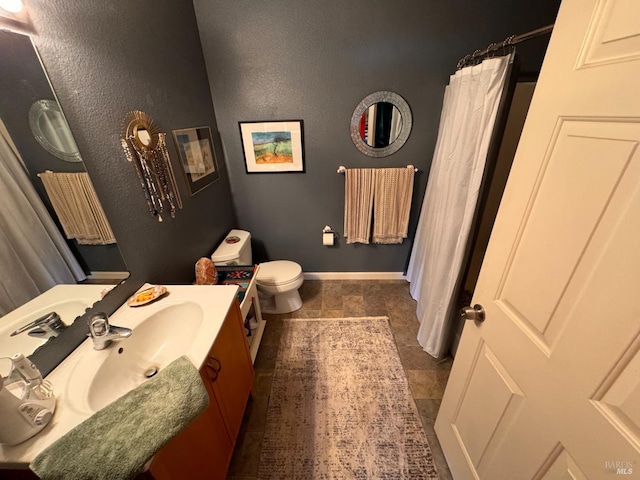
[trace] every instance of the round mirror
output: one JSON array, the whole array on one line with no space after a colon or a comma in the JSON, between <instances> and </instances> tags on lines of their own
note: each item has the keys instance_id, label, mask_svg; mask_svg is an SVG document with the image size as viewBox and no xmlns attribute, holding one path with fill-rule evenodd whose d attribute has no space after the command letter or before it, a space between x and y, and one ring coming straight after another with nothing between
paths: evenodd
<instances>
[{"instance_id":1,"label":"round mirror","mask_svg":"<svg viewBox=\"0 0 640 480\"><path fill-rule=\"evenodd\" d=\"M394 153L402 147L408 138L412 125L411 111L406 101L396 93L385 91L379 91L371 94L364 98L357 106L351 120L351 136L354 143L361 152L372 157L384 157Z\"/></svg>"},{"instance_id":2,"label":"round mirror","mask_svg":"<svg viewBox=\"0 0 640 480\"><path fill-rule=\"evenodd\" d=\"M360 120L359 131L360 136L365 143L370 146L376 148L383 148L389 146L398 138L402 125L402 113L392 103L386 102L379 102L368 107L362 115Z\"/></svg>"},{"instance_id":3,"label":"round mirror","mask_svg":"<svg viewBox=\"0 0 640 480\"><path fill-rule=\"evenodd\" d=\"M64 117L58 104L55 100L46 100L42 99L32 104L29 111L29 123L34 137L40 144L44 148L50 153L62 160L70 162L82 162L80 154L70 129Z\"/></svg>"}]
</instances>

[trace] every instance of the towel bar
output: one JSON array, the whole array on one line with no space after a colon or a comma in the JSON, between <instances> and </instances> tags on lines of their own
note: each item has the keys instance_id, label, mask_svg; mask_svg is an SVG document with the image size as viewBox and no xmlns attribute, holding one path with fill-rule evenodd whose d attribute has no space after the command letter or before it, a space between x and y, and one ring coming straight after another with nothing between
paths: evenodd
<instances>
[{"instance_id":1,"label":"towel bar","mask_svg":"<svg viewBox=\"0 0 640 480\"><path fill-rule=\"evenodd\" d=\"M344 174L346 170L346 167L341 165L341 166L338 167L337 172L337 173L342 174ZM411 165L407 165L407 168L414 168L414 172L418 172L419 170Z\"/></svg>"}]
</instances>

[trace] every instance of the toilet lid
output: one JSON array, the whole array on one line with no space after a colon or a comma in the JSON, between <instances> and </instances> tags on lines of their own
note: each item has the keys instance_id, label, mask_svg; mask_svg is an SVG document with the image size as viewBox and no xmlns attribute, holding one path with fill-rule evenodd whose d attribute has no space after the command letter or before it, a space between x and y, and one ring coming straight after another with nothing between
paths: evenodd
<instances>
[{"instance_id":1,"label":"toilet lid","mask_svg":"<svg viewBox=\"0 0 640 480\"><path fill-rule=\"evenodd\" d=\"M300 265L295 262L286 260L280 260L276 261L261 263L256 280L260 283L267 285L276 285L289 282L295 279L302 274L302 269Z\"/></svg>"}]
</instances>

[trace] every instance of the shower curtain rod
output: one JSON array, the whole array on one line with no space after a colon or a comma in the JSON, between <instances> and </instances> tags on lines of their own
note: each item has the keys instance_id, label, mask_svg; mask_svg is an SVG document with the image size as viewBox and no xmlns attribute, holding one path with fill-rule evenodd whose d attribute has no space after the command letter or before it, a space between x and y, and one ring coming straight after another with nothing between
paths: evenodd
<instances>
[{"instance_id":1,"label":"shower curtain rod","mask_svg":"<svg viewBox=\"0 0 640 480\"><path fill-rule=\"evenodd\" d=\"M472 54L467 55L460 60L457 65L457 70L469 65L467 64L490 53L541 36L552 32L555 24L551 24L519 35L513 35L506 38L502 43L491 43L485 50L477 50Z\"/></svg>"}]
</instances>

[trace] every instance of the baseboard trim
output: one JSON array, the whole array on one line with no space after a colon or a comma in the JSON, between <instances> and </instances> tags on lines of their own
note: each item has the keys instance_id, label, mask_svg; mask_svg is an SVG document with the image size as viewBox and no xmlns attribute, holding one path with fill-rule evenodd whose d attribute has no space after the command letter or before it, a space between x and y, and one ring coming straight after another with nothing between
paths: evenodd
<instances>
[{"instance_id":1,"label":"baseboard trim","mask_svg":"<svg viewBox=\"0 0 640 480\"><path fill-rule=\"evenodd\" d=\"M405 274L404 276L402 272L305 272L304 275L305 280L406 280Z\"/></svg>"}]
</instances>

